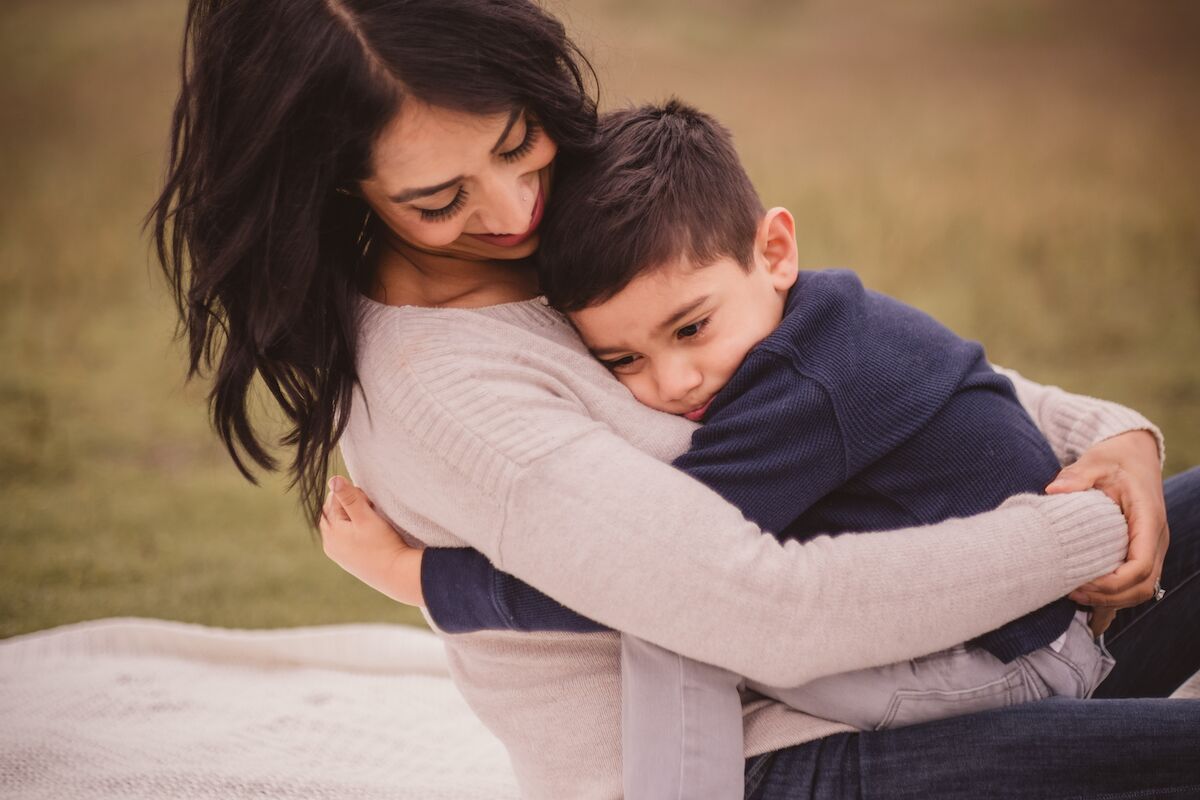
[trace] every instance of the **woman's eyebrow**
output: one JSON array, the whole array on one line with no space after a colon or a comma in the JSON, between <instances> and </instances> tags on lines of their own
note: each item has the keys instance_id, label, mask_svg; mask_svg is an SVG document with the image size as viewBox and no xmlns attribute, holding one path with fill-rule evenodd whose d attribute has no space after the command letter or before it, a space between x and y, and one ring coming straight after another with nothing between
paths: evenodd
<instances>
[{"instance_id":1,"label":"woman's eyebrow","mask_svg":"<svg viewBox=\"0 0 1200 800\"><path fill-rule=\"evenodd\" d=\"M494 154L500 150L512 129L522 114L522 109L518 107L513 109L500 136L490 152Z\"/></svg>"},{"instance_id":2,"label":"woman's eyebrow","mask_svg":"<svg viewBox=\"0 0 1200 800\"><path fill-rule=\"evenodd\" d=\"M463 176L460 175L445 182L429 187L410 189L403 190L392 195L389 195L388 199L396 203L404 203L422 197L438 193L452 187L463 180Z\"/></svg>"},{"instance_id":3,"label":"woman's eyebrow","mask_svg":"<svg viewBox=\"0 0 1200 800\"><path fill-rule=\"evenodd\" d=\"M449 180L433 186L403 190L389 196L388 199L396 203L404 203L418 198L435 194L450 188L463 180L463 176L459 175ZM522 114L522 109L516 108L511 111L505 126L496 143L490 152L494 154L501 148L516 123Z\"/></svg>"}]
</instances>

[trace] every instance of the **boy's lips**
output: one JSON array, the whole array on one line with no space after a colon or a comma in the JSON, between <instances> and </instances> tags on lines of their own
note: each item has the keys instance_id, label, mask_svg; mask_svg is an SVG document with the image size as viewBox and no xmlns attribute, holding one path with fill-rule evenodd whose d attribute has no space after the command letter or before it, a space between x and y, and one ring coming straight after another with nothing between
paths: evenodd
<instances>
[{"instance_id":1,"label":"boy's lips","mask_svg":"<svg viewBox=\"0 0 1200 800\"><path fill-rule=\"evenodd\" d=\"M702 420L712 402L712 398L711 398L700 406L683 414L684 417L691 421L698 422Z\"/></svg>"},{"instance_id":2,"label":"boy's lips","mask_svg":"<svg viewBox=\"0 0 1200 800\"><path fill-rule=\"evenodd\" d=\"M507 234L466 234L472 237L490 244L502 247L513 247L523 243L536 234L544 213L544 192L539 184L539 191L532 210L529 227L523 233Z\"/></svg>"}]
</instances>

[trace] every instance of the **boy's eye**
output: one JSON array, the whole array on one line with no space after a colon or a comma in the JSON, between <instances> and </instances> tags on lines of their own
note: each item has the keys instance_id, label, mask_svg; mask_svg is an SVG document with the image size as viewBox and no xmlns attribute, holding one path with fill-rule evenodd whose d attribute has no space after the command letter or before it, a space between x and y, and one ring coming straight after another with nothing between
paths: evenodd
<instances>
[{"instance_id":1,"label":"boy's eye","mask_svg":"<svg viewBox=\"0 0 1200 800\"><path fill-rule=\"evenodd\" d=\"M423 220L438 221L450 218L463 208L467 199L467 193L466 189L460 186L451 202L445 206L435 209L417 208Z\"/></svg>"},{"instance_id":2,"label":"boy's eye","mask_svg":"<svg viewBox=\"0 0 1200 800\"><path fill-rule=\"evenodd\" d=\"M518 146L508 151L503 152L499 154L502 159L507 162L513 162L518 160L528 154L536 142L540 128L536 121L526 117L526 129L524 138Z\"/></svg>"},{"instance_id":3,"label":"boy's eye","mask_svg":"<svg viewBox=\"0 0 1200 800\"><path fill-rule=\"evenodd\" d=\"M709 321L707 318L683 327L677 330L676 334L677 338L682 339L694 337L698 335L707 325Z\"/></svg>"}]
</instances>

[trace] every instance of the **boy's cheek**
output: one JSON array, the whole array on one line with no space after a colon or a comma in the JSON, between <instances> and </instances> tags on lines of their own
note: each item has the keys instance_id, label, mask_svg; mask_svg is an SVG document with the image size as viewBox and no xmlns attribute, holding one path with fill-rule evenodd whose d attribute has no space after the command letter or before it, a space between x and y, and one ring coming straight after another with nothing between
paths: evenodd
<instances>
[{"instance_id":1,"label":"boy's cheek","mask_svg":"<svg viewBox=\"0 0 1200 800\"><path fill-rule=\"evenodd\" d=\"M640 380L637 375L625 375L614 373L615 377L630 391L638 402L651 408L660 411L665 411L670 412L657 403L657 399L649 389L644 380Z\"/></svg>"}]
</instances>

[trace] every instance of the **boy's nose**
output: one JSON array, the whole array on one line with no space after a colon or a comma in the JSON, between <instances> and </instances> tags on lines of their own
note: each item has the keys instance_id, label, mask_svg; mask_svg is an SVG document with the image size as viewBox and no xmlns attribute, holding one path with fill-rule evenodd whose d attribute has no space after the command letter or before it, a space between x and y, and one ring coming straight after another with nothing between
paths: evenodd
<instances>
[{"instance_id":1,"label":"boy's nose","mask_svg":"<svg viewBox=\"0 0 1200 800\"><path fill-rule=\"evenodd\" d=\"M688 361L676 361L663 366L658 375L659 392L665 402L670 403L678 403L691 399L698 399L691 396L701 384L703 379L702 373L695 365Z\"/></svg>"}]
</instances>

